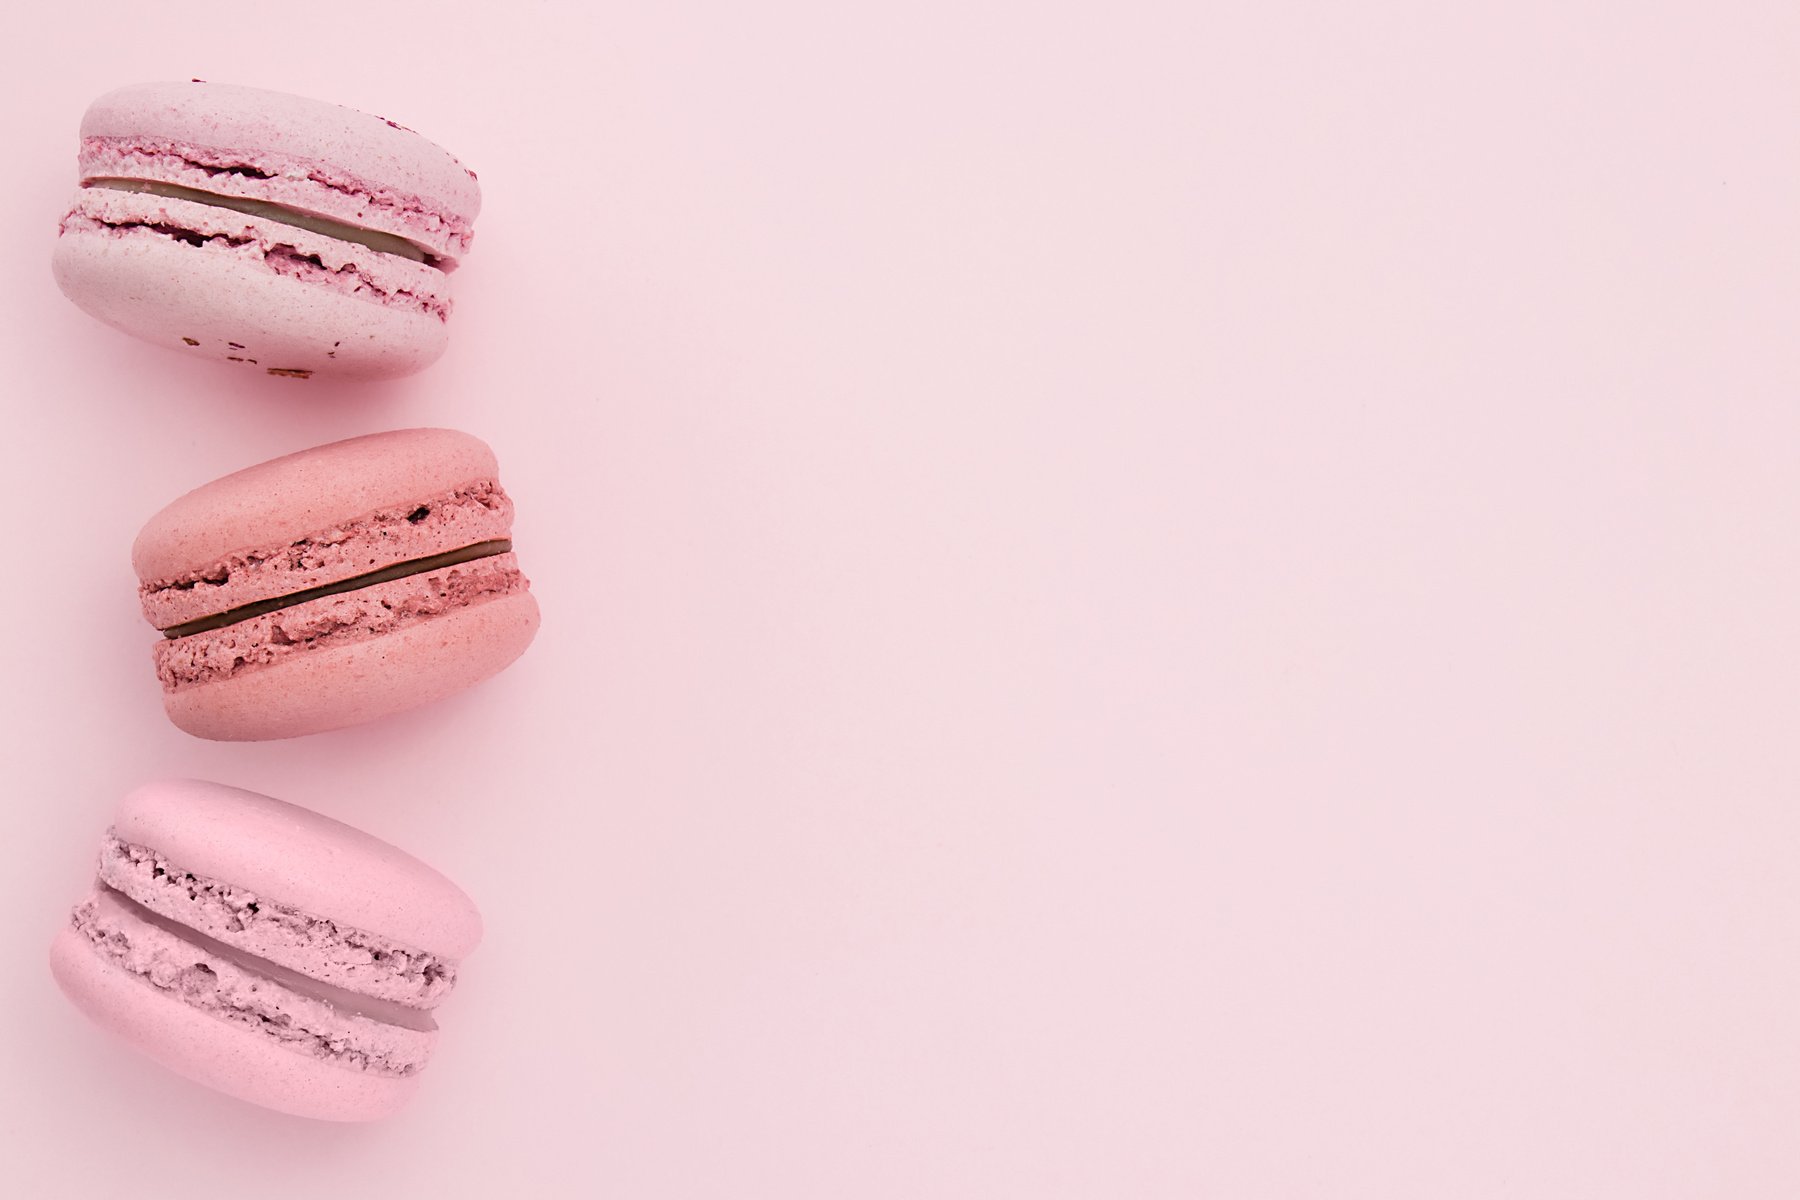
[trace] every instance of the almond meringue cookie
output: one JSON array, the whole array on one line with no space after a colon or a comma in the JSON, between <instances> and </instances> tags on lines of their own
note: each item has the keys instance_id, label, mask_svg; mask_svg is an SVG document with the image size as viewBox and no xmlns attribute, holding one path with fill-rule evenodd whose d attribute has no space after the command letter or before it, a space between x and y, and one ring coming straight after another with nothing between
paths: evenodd
<instances>
[{"instance_id":1,"label":"almond meringue cookie","mask_svg":"<svg viewBox=\"0 0 1800 1200\"><path fill-rule=\"evenodd\" d=\"M254 88L194 81L129 85L92 103L81 124L78 191L61 223L51 265L61 289L83 310L120 330L184 353L290 379L324 376L371 379L404 375L428 366L445 351L451 303L448 275L469 247L481 199L476 177L446 150L392 121L332 104Z\"/></svg>"},{"instance_id":2,"label":"almond meringue cookie","mask_svg":"<svg viewBox=\"0 0 1800 1200\"><path fill-rule=\"evenodd\" d=\"M295 737L361 723L443 698L501 671L523 653L539 628L539 609L512 549L513 504L501 486L492 449L470 434L444 429L411 429L372 434L298 452L217 479L175 500L145 523L131 553L144 617L164 635L152 652L167 714L177 726L202 738L239 741Z\"/></svg>"},{"instance_id":3,"label":"almond meringue cookie","mask_svg":"<svg viewBox=\"0 0 1800 1200\"><path fill-rule=\"evenodd\" d=\"M256 793L200 780L146 784L124 798L102 842L95 884L53 940L50 966L59 986L79 1009L134 1047L190 1079L247 1101L291 1114L341 1122L373 1120L395 1112L413 1095L438 1039L433 1010L452 990L461 961L481 940L481 918L469 897L435 870L385 842L321 815Z\"/></svg>"}]
</instances>

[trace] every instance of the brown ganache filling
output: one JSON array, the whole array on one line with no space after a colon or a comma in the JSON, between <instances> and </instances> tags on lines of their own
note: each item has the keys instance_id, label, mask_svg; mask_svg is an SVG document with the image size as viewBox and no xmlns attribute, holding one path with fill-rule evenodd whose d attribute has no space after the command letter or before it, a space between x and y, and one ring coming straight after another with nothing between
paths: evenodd
<instances>
[{"instance_id":1,"label":"brown ganache filling","mask_svg":"<svg viewBox=\"0 0 1800 1200\"><path fill-rule=\"evenodd\" d=\"M146 617L159 629L220 611L211 597L227 585L245 585L255 600L283 594L323 582L338 567L366 555L366 570L389 560L387 545L423 531L429 540L418 556L510 536L511 501L494 479L478 479L423 498L390 504L326 528L318 529L279 545L238 551L169 576L140 580L139 595ZM167 606L173 615L161 620L159 613ZM303 581L290 585L288 581L297 572Z\"/></svg>"},{"instance_id":2,"label":"brown ganache filling","mask_svg":"<svg viewBox=\"0 0 1800 1200\"><path fill-rule=\"evenodd\" d=\"M239 178L255 181L277 181L285 185L323 189L354 200L362 209L375 209L408 222L419 221L465 253L472 239L470 220L419 196L358 180L316 160L266 154L254 155L235 150L139 137L92 137L82 138L81 155L83 181L103 178L150 179L185 178L199 188L208 180ZM476 174L463 165L463 171L473 180Z\"/></svg>"},{"instance_id":3,"label":"brown ganache filling","mask_svg":"<svg viewBox=\"0 0 1800 1200\"><path fill-rule=\"evenodd\" d=\"M171 627L163 631L165 638L174 639L221 628L302 603L509 552L513 543L508 539L494 539L419 559L399 563L371 572L290 594L258 601Z\"/></svg>"},{"instance_id":4,"label":"brown ganache filling","mask_svg":"<svg viewBox=\"0 0 1800 1200\"><path fill-rule=\"evenodd\" d=\"M166 692L228 679L269 666L293 655L376 638L451 612L529 590L513 554L505 553L289 607L214 630L175 639L158 639L152 655Z\"/></svg>"},{"instance_id":5,"label":"brown ganache filling","mask_svg":"<svg viewBox=\"0 0 1800 1200\"><path fill-rule=\"evenodd\" d=\"M96 177L83 182L82 186L151 195L203 204L294 227L443 269L443 262L423 248L401 237L336 221L284 205L244 197L230 196L160 181L106 177Z\"/></svg>"}]
</instances>

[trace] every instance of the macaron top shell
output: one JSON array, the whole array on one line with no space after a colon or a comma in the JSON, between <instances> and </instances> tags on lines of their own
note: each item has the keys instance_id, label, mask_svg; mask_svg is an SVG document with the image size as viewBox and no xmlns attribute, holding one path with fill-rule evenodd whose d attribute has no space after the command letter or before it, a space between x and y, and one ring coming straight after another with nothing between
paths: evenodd
<instances>
[{"instance_id":1,"label":"macaron top shell","mask_svg":"<svg viewBox=\"0 0 1800 1200\"><path fill-rule=\"evenodd\" d=\"M114 837L151 848L193 873L223 880L276 901L452 959L464 958L480 941L483 923L471 899L442 874L388 843L329 818L260 794L205 781L182 780L146 784L125 797L113 822Z\"/></svg>"},{"instance_id":2,"label":"macaron top shell","mask_svg":"<svg viewBox=\"0 0 1800 1200\"><path fill-rule=\"evenodd\" d=\"M151 518L138 535L132 551L133 567L144 582L169 578L239 552L286 543L372 511L496 477L499 468L491 449L477 437L447 429L409 429L366 435L294 453L222 477L180 497Z\"/></svg>"},{"instance_id":3,"label":"macaron top shell","mask_svg":"<svg viewBox=\"0 0 1800 1200\"><path fill-rule=\"evenodd\" d=\"M383 118L322 101L252 87L193 81L145 83L119 88L91 104L81 123L84 178L120 174L113 153L139 146L140 164L128 174L264 199L411 237L452 262L467 247L468 231L480 209L480 188L473 174L450 153L419 134ZM187 171L175 163L152 164L153 157L180 158L190 149L204 151Z\"/></svg>"}]
</instances>

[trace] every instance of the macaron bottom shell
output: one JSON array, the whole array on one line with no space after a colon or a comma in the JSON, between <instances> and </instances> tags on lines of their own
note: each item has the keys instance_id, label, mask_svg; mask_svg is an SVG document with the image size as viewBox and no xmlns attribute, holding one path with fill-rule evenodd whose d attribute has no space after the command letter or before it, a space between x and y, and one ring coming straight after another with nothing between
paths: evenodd
<instances>
[{"instance_id":1,"label":"macaron bottom shell","mask_svg":"<svg viewBox=\"0 0 1800 1200\"><path fill-rule=\"evenodd\" d=\"M409 1100L418 1087L418 1076L397 1077L350 1069L299 1054L249 1029L233 1025L160 993L103 960L76 930L66 927L57 934L50 951L50 968L63 993L89 1018L161 1064L195 1082L249 1102L292 1115L330 1121L372 1121L391 1115Z\"/></svg>"},{"instance_id":2,"label":"macaron bottom shell","mask_svg":"<svg viewBox=\"0 0 1800 1200\"><path fill-rule=\"evenodd\" d=\"M449 341L445 321L434 315L397 308L270 271L231 254L214 253L167 236L120 237L72 230L57 239L51 263L59 287L79 308L115 328L155 344L266 374L294 378L329 376L370 380L403 376L427 367L442 355Z\"/></svg>"},{"instance_id":3,"label":"macaron bottom shell","mask_svg":"<svg viewBox=\"0 0 1800 1200\"><path fill-rule=\"evenodd\" d=\"M219 741L273 740L307 735L362 723L442 699L494 675L518 658L533 640L540 620L537 602L528 590L452 611L375 638L312 650L234 678L164 691L165 710L175 725L192 735Z\"/></svg>"}]
</instances>

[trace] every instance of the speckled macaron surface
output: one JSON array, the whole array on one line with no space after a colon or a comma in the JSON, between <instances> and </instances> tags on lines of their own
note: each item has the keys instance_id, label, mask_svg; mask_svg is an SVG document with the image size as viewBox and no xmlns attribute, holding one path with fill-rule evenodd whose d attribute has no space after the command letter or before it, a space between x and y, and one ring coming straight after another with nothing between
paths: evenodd
<instances>
[{"instance_id":1,"label":"speckled macaron surface","mask_svg":"<svg viewBox=\"0 0 1800 1200\"><path fill-rule=\"evenodd\" d=\"M409 429L369 435L284 456L216 480L172 502L143 527L132 552L144 615L162 634L153 655L167 713L183 730L215 740L259 740L298 736L351 725L443 698L497 673L525 651L538 627L538 607L512 548L513 502L500 485L496 457L481 440L451 429Z\"/></svg>"},{"instance_id":2,"label":"speckled macaron surface","mask_svg":"<svg viewBox=\"0 0 1800 1200\"><path fill-rule=\"evenodd\" d=\"M482 924L473 902L443 875L385 842L318 814L253 792L188 779L145 785L125 797L101 843L95 883L52 943L51 968L64 993L92 1019L176 1072L242 1099L296 1115L350 1121L377 1119L394 1111L412 1095L437 1043L434 1009L452 990L461 961L481 940Z\"/></svg>"},{"instance_id":3,"label":"speckled macaron surface","mask_svg":"<svg viewBox=\"0 0 1800 1200\"><path fill-rule=\"evenodd\" d=\"M401 376L428 365L444 352L452 304L448 276L469 247L481 197L475 176L448 152L404 126L345 107L262 89L194 81L127 86L95 100L80 123L79 188L61 222L51 263L60 288L82 309L123 331L183 353L285 378Z\"/></svg>"}]
</instances>

